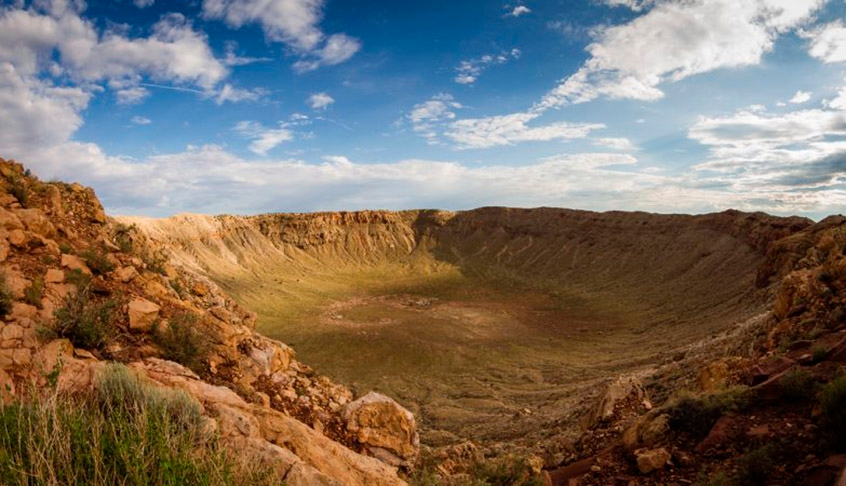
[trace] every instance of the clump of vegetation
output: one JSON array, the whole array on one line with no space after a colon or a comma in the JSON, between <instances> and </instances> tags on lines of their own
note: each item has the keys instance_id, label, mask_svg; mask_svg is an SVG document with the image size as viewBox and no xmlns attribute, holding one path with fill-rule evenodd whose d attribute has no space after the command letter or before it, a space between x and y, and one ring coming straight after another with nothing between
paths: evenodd
<instances>
[{"instance_id":1,"label":"clump of vegetation","mask_svg":"<svg viewBox=\"0 0 846 486\"><path fill-rule=\"evenodd\" d=\"M132 253L134 245L133 241L132 234L136 229L135 225L118 224L114 233L114 240L115 242L123 253Z\"/></svg>"},{"instance_id":2,"label":"clump of vegetation","mask_svg":"<svg viewBox=\"0 0 846 486\"><path fill-rule=\"evenodd\" d=\"M818 363L824 361L828 355L828 351L825 346L817 345L811 349L812 361L814 363Z\"/></svg>"},{"instance_id":3,"label":"clump of vegetation","mask_svg":"<svg viewBox=\"0 0 846 486\"><path fill-rule=\"evenodd\" d=\"M173 316L169 319L166 327L157 326L153 334L154 340L162 350L164 358L181 364L198 373L202 371L203 364L210 351L210 344L207 338L198 328L198 318L193 314L186 313Z\"/></svg>"},{"instance_id":4,"label":"clump of vegetation","mask_svg":"<svg viewBox=\"0 0 846 486\"><path fill-rule=\"evenodd\" d=\"M118 303L114 300L99 302L92 298L91 286L87 284L79 287L65 298L63 306L55 310L53 329L59 337L68 338L75 346L88 349L99 349L104 345L112 333L114 316Z\"/></svg>"},{"instance_id":5,"label":"clump of vegetation","mask_svg":"<svg viewBox=\"0 0 846 486\"><path fill-rule=\"evenodd\" d=\"M723 471L719 471L710 476L706 471L701 471L697 476L695 483L696 486L736 486L737 482Z\"/></svg>"},{"instance_id":6,"label":"clump of vegetation","mask_svg":"<svg viewBox=\"0 0 846 486\"><path fill-rule=\"evenodd\" d=\"M42 302L44 287L44 279L38 276L24 291L24 298L25 302L39 309L43 308Z\"/></svg>"},{"instance_id":7,"label":"clump of vegetation","mask_svg":"<svg viewBox=\"0 0 846 486\"><path fill-rule=\"evenodd\" d=\"M69 244L65 243L60 243L59 246L60 252L63 254L71 254L73 253L73 249Z\"/></svg>"},{"instance_id":8,"label":"clump of vegetation","mask_svg":"<svg viewBox=\"0 0 846 486\"><path fill-rule=\"evenodd\" d=\"M123 365L109 365L99 380L95 393L87 396L61 397L54 394L0 407L0 485L76 484L217 485L280 484L281 478L270 468L248 458L236 458L222 447L218 438L206 432L199 406L182 392L156 389L146 386Z\"/></svg>"},{"instance_id":9,"label":"clump of vegetation","mask_svg":"<svg viewBox=\"0 0 846 486\"><path fill-rule=\"evenodd\" d=\"M4 272L0 272L0 317L4 317L11 311L14 300L12 293L7 281L7 277Z\"/></svg>"},{"instance_id":10,"label":"clump of vegetation","mask_svg":"<svg viewBox=\"0 0 846 486\"><path fill-rule=\"evenodd\" d=\"M166 269L165 267L167 260L162 251L160 250L151 251L146 247L140 256L142 260L145 264L147 269L151 271L162 275L166 275Z\"/></svg>"},{"instance_id":11,"label":"clump of vegetation","mask_svg":"<svg viewBox=\"0 0 846 486\"><path fill-rule=\"evenodd\" d=\"M26 207L29 199L29 188L25 181L18 177L14 176L9 179L9 194L16 198L17 200L22 206Z\"/></svg>"},{"instance_id":12,"label":"clump of vegetation","mask_svg":"<svg viewBox=\"0 0 846 486\"><path fill-rule=\"evenodd\" d=\"M84 251L81 255L87 265L95 275L104 275L114 270L115 266L108 257L107 253L100 249L97 250L89 248L88 250Z\"/></svg>"},{"instance_id":13,"label":"clump of vegetation","mask_svg":"<svg viewBox=\"0 0 846 486\"><path fill-rule=\"evenodd\" d=\"M669 417L671 428L675 430L683 430L691 434L697 439L701 439L705 437L719 418L726 413L743 411L751 405L751 393L747 387L734 387L719 393L700 396L683 396L668 407L667 413Z\"/></svg>"},{"instance_id":14,"label":"clump of vegetation","mask_svg":"<svg viewBox=\"0 0 846 486\"><path fill-rule=\"evenodd\" d=\"M802 368L797 368L788 372L781 380L780 384L782 395L787 401L794 402L798 402L806 400L813 396L816 384L810 372Z\"/></svg>"},{"instance_id":15,"label":"clump of vegetation","mask_svg":"<svg viewBox=\"0 0 846 486\"><path fill-rule=\"evenodd\" d=\"M824 386L820 392L819 396L821 409L820 422L820 428L826 435L826 439L829 446L839 451L846 451L846 376L841 375Z\"/></svg>"},{"instance_id":16,"label":"clump of vegetation","mask_svg":"<svg viewBox=\"0 0 846 486\"><path fill-rule=\"evenodd\" d=\"M768 444L752 450L744 454L738 461L739 470L738 475L741 485L760 486L766 485L770 474L776 462L775 458L776 452L776 448L774 444Z\"/></svg>"},{"instance_id":17,"label":"clump of vegetation","mask_svg":"<svg viewBox=\"0 0 846 486\"><path fill-rule=\"evenodd\" d=\"M495 460L477 461L470 470L470 475L473 480L473 485L507 486L511 485L518 486L542 486L544 483L541 477L534 473L525 457L507 457Z\"/></svg>"},{"instance_id":18,"label":"clump of vegetation","mask_svg":"<svg viewBox=\"0 0 846 486\"><path fill-rule=\"evenodd\" d=\"M540 486L544 484L542 478L534 473L526 458L522 456L509 456L495 459L477 460L471 464L466 474L458 475L447 480L443 479L437 472L436 461L431 457L424 457L408 479L409 483L416 486Z\"/></svg>"}]
</instances>

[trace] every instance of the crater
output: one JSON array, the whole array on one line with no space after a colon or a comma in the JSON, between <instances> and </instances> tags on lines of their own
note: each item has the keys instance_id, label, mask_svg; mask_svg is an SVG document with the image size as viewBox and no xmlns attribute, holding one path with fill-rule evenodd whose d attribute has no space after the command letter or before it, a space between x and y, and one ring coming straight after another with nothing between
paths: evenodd
<instances>
[{"instance_id":1,"label":"crater","mask_svg":"<svg viewBox=\"0 0 846 486\"><path fill-rule=\"evenodd\" d=\"M258 332L292 345L301 360L323 374L360 391L379 390L399 400L419 418L424 444L437 445L466 439L526 445L573 432L602 383L623 373L642 373L717 334L761 313L766 301L761 263L768 243L808 225L808 220L736 212L694 216L540 209L484 208L465 212L426 211L275 214L245 217L183 215L163 220L124 218L169 250L172 260L208 276L259 316Z\"/></svg>"}]
</instances>

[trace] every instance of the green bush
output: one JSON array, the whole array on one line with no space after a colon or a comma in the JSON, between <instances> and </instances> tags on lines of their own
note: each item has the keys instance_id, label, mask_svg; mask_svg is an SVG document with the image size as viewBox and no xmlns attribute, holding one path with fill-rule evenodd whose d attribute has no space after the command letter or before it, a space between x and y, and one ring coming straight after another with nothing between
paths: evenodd
<instances>
[{"instance_id":1,"label":"green bush","mask_svg":"<svg viewBox=\"0 0 846 486\"><path fill-rule=\"evenodd\" d=\"M525 457L506 457L501 459L481 461L475 463L470 471L470 475L473 480L472 484L482 486L542 486L544 483L541 477L534 474Z\"/></svg>"},{"instance_id":2,"label":"green bush","mask_svg":"<svg viewBox=\"0 0 846 486\"><path fill-rule=\"evenodd\" d=\"M93 273L97 275L103 275L112 271L115 267L108 257L107 253L101 249L97 250L92 249L88 249L81 254L86 264Z\"/></svg>"},{"instance_id":3,"label":"green bush","mask_svg":"<svg viewBox=\"0 0 846 486\"><path fill-rule=\"evenodd\" d=\"M846 376L840 376L824 386L820 392L819 396L821 408L820 423L820 429L824 432L827 445L839 451L846 451Z\"/></svg>"},{"instance_id":4,"label":"green bush","mask_svg":"<svg viewBox=\"0 0 846 486\"><path fill-rule=\"evenodd\" d=\"M811 349L812 359L813 363L818 363L824 361L828 355L828 351L826 347L820 345L816 345Z\"/></svg>"},{"instance_id":5,"label":"green bush","mask_svg":"<svg viewBox=\"0 0 846 486\"><path fill-rule=\"evenodd\" d=\"M207 338L198 328L198 318L193 314L184 313L173 316L168 320L167 328L157 327L153 333L154 341L162 350L164 358L181 364L198 373L202 371L203 363L210 350L210 344Z\"/></svg>"},{"instance_id":6,"label":"green bush","mask_svg":"<svg viewBox=\"0 0 846 486\"><path fill-rule=\"evenodd\" d=\"M136 228L135 224L131 225L118 224L115 230L114 240L122 252L128 254L132 252L134 246L132 234Z\"/></svg>"},{"instance_id":7,"label":"green bush","mask_svg":"<svg viewBox=\"0 0 846 486\"><path fill-rule=\"evenodd\" d=\"M25 302L39 309L43 308L42 302L44 287L44 279L38 276L24 291L24 298Z\"/></svg>"},{"instance_id":8,"label":"green bush","mask_svg":"<svg viewBox=\"0 0 846 486\"><path fill-rule=\"evenodd\" d=\"M54 311L54 320L53 329L59 337L68 338L75 346L88 349L98 349L102 347L113 332L113 319L118 303L113 300L98 302L92 298L90 287L86 285L78 288L66 297L62 306Z\"/></svg>"},{"instance_id":9,"label":"green bush","mask_svg":"<svg viewBox=\"0 0 846 486\"><path fill-rule=\"evenodd\" d=\"M683 396L668 406L667 413L669 417L670 427L674 430L682 430L691 434L695 439L701 439L705 437L719 418L729 412L739 412L748 408L751 403L751 395L747 387L735 387L720 393L697 396Z\"/></svg>"},{"instance_id":10,"label":"green bush","mask_svg":"<svg viewBox=\"0 0 846 486\"><path fill-rule=\"evenodd\" d=\"M793 402L803 402L814 396L816 384L810 372L802 368L797 368L784 375L780 383L783 397L788 401Z\"/></svg>"},{"instance_id":11,"label":"green bush","mask_svg":"<svg viewBox=\"0 0 846 486\"><path fill-rule=\"evenodd\" d=\"M259 461L229 453L221 445L217 437L206 432L199 406L184 393L147 387L123 365L109 365L98 381L95 394L87 396L63 397L54 395L0 407L0 484L11 486L68 484L179 485L263 485L280 484L281 478Z\"/></svg>"},{"instance_id":12,"label":"green bush","mask_svg":"<svg viewBox=\"0 0 846 486\"><path fill-rule=\"evenodd\" d=\"M11 311L14 300L11 290L8 285L6 274L0 270L0 317L4 317Z\"/></svg>"},{"instance_id":13,"label":"green bush","mask_svg":"<svg viewBox=\"0 0 846 486\"><path fill-rule=\"evenodd\" d=\"M9 180L9 194L16 198L17 200L22 206L26 207L29 199L29 188L25 181L18 177L14 176Z\"/></svg>"},{"instance_id":14,"label":"green bush","mask_svg":"<svg viewBox=\"0 0 846 486\"><path fill-rule=\"evenodd\" d=\"M767 444L763 446L745 453L738 461L738 474L741 484L753 486L763 486L767 484L767 480L776 463L775 459L776 447L772 444Z\"/></svg>"}]
</instances>

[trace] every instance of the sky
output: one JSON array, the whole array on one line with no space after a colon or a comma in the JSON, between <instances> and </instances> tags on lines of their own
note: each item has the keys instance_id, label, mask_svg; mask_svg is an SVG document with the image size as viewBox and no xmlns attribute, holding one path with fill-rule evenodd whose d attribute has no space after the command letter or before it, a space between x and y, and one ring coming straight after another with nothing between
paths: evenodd
<instances>
[{"instance_id":1,"label":"sky","mask_svg":"<svg viewBox=\"0 0 846 486\"><path fill-rule=\"evenodd\" d=\"M596 210L635 210L666 213L702 213L733 209L820 218L846 208L846 0L506 0L453 1L299 0L21 0L0 2L0 157L21 162L43 180L77 181L95 188L109 214L163 216L184 212L241 214L370 209L469 209L482 206L561 207Z\"/></svg>"}]
</instances>

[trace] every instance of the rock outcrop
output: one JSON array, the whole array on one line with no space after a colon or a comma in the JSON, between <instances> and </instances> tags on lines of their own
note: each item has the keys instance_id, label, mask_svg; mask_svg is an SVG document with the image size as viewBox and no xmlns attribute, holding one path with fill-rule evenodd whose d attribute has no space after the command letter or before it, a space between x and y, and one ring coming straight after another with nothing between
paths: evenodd
<instances>
[{"instance_id":1,"label":"rock outcrop","mask_svg":"<svg viewBox=\"0 0 846 486\"><path fill-rule=\"evenodd\" d=\"M290 485L403 485L397 466L407 467L416 455L418 445L414 417L406 410L385 396L377 413L370 415L366 405L352 421L343 409L353 401L353 394L297 361L292 348L254 332L256 316L235 303L208 279L173 267L143 236L107 219L93 191L76 184L41 183L18 164L0 159L0 259L4 274L0 296L0 308L4 316L0 331L0 402L12 401L21 389L52 384L60 394L90 391L108 360L126 363L144 379L161 387L182 390L198 402L224 442L240 452L262 458L275 465ZM189 368L167 359L181 359Z\"/></svg>"}]
</instances>

